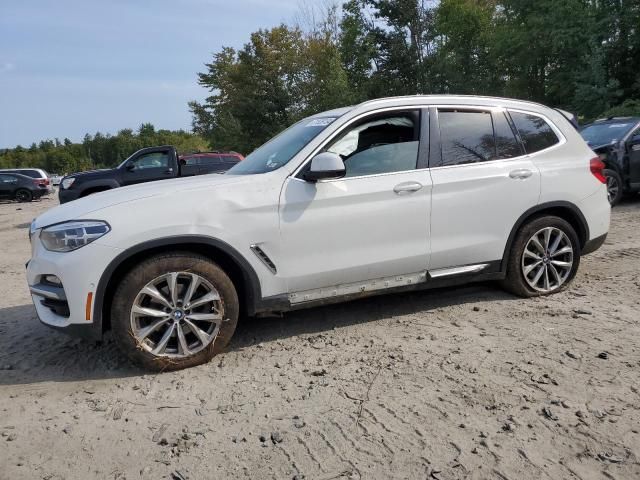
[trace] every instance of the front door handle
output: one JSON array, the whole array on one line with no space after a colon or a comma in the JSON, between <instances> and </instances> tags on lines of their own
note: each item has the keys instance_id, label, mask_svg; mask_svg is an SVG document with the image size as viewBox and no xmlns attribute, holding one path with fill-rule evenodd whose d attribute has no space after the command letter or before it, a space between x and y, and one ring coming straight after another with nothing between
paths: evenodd
<instances>
[{"instance_id":1,"label":"front door handle","mask_svg":"<svg viewBox=\"0 0 640 480\"><path fill-rule=\"evenodd\" d=\"M393 189L396 194L400 195L412 193L419 190L424 186L418 182L405 182L397 185Z\"/></svg>"},{"instance_id":2,"label":"front door handle","mask_svg":"<svg viewBox=\"0 0 640 480\"><path fill-rule=\"evenodd\" d=\"M513 179L518 179L523 180L529 178L533 173L531 170L527 169L517 169L515 170L514 170L509 173L509 177Z\"/></svg>"},{"instance_id":3,"label":"front door handle","mask_svg":"<svg viewBox=\"0 0 640 480\"><path fill-rule=\"evenodd\" d=\"M172 174L173 172L173 168L168 168L168 169L163 172L167 174Z\"/></svg>"}]
</instances>

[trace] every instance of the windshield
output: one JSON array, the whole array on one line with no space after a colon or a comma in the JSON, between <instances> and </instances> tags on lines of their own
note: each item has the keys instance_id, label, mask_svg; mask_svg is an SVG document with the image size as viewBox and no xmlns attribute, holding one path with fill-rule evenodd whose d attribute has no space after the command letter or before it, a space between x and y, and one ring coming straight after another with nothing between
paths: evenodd
<instances>
[{"instance_id":1,"label":"windshield","mask_svg":"<svg viewBox=\"0 0 640 480\"><path fill-rule=\"evenodd\" d=\"M238 175L259 174L269 172L278 169L287 163L306 145L336 119L336 117L321 117L302 120L287 129L254 151L225 173L232 175Z\"/></svg>"},{"instance_id":2,"label":"windshield","mask_svg":"<svg viewBox=\"0 0 640 480\"><path fill-rule=\"evenodd\" d=\"M623 138L635 124L635 122L627 121L620 121L620 122L593 124L586 127L580 132L583 137L590 147L597 147L616 142Z\"/></svg>"}]
</instances>

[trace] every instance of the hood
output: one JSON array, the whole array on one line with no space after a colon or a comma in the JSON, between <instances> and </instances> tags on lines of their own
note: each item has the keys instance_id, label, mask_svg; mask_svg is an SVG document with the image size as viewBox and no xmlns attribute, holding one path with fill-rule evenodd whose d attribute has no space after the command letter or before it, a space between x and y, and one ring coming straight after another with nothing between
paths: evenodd
<instances>
[{"instance_id":1,"label":"hood","mask_svg":"<svg viewBox=\"0 0 640 480\"><path fill-rule=\"evenodd\" d=\"M181 178L169 180L164 180L117 188L97 193L60 205L49 210L35 219L34 228L41 228L64 221L77 220L100 220L98 211L118 204L131 203L144 198L170 196L179 191L182 196L191 190L214 187L218 185L233 183L240 181L248 176L211 174L207 175Z\"/></svg>"},{"instance_id":2,"label":"hood","mask_svg":"<svg viewBox=\"0 0 640 480\"><path fill-rule=\"evenodd\" d=\"M73 173L65 176L64 178L71 178L88 177L101 174L101 173L114 170L116 169L94 169L96 170L91 170L80 172Z\"/></svg>"}]
</instances>

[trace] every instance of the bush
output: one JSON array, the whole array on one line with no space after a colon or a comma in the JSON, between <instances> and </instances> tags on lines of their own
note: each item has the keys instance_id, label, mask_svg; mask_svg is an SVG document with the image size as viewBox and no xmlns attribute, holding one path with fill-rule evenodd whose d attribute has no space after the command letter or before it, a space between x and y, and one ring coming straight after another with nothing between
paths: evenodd
<instances>
[{"instance_id":1,"label":"bush","mask_svg":"<svg viewBox=\"0 0 640 480\"><path fill-rule=\"evenodd\" d=\"M599 116L602 118L611 117L634 116L640 116L640 99L627 99L621 104L617 106L611 108L604 112Z\"/></svg>"}]
</instances>

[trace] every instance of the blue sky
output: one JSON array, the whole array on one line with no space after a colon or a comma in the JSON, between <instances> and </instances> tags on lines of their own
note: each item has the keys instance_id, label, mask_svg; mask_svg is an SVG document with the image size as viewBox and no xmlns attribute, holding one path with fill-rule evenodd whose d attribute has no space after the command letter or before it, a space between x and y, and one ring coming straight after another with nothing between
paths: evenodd
<instances>
[{"instance_id":1,"label":"blue sky","mask_svg":"<svg viewBox=\"0 0 640 480\"><path fill-rule=\"evenodd\" d=\"M189 129L192 121L186 102L193 99L202 100L208 92L198 85L196 75L211 58L211 54L224 46L240 47L247 42L251 32L293 20L299 10L299 0L58 0L0 0L0 147L26 146L46 138L68 138L79 142L85 133L114 133L123 128L136 128L141 122L151 122L158 128Z\"/></svg>"}]
</instances>

